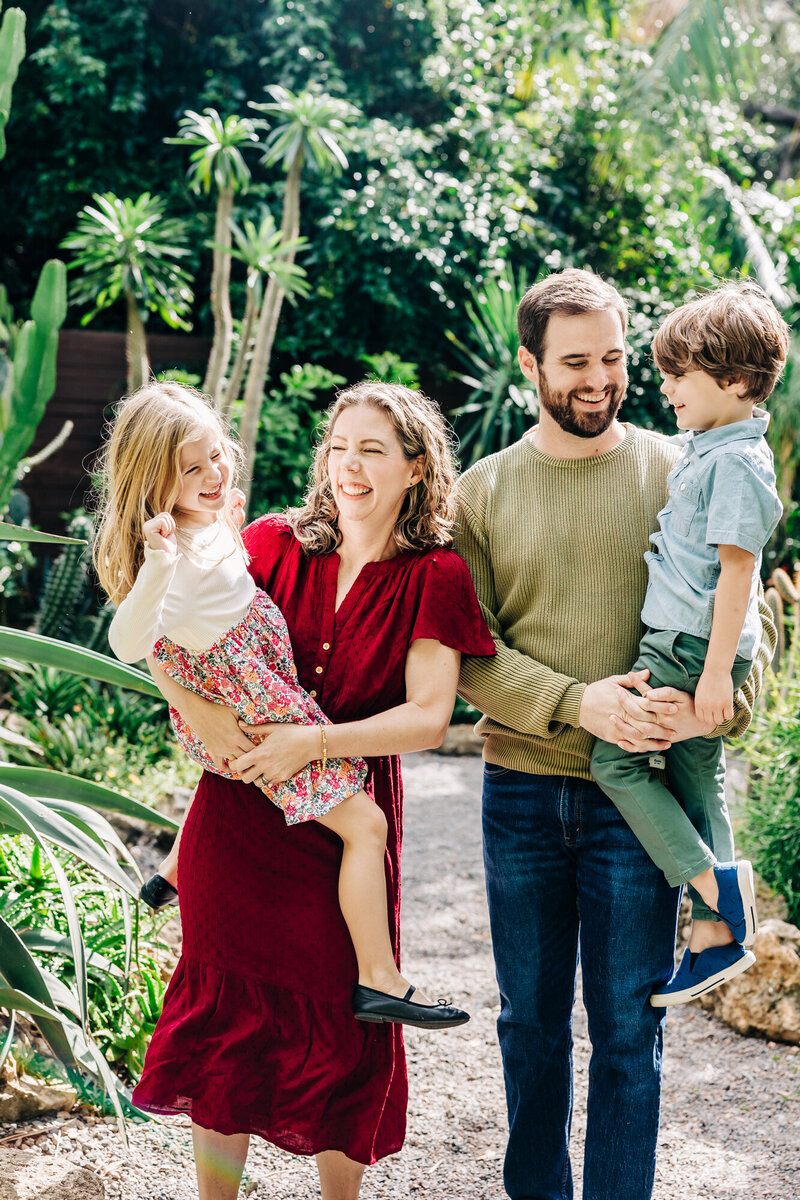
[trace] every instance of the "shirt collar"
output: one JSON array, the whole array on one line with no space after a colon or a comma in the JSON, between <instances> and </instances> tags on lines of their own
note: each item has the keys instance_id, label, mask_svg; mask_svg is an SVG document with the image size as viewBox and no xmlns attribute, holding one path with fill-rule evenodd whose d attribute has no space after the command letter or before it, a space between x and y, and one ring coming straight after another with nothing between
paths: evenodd
<instances>
[{"instance_id":1,"label":"shirt collar","mask_svg":"<svg viewBox=\"0 0 800 1200\"><path fill-rule=\"evenodd\" d=\"M751 418L705 431L690 431L688 440L697 454L702 455L729 443L741 440L752 440L765 436L770 418L764 410L755 407Z\"/></svg>"}]
</instances>

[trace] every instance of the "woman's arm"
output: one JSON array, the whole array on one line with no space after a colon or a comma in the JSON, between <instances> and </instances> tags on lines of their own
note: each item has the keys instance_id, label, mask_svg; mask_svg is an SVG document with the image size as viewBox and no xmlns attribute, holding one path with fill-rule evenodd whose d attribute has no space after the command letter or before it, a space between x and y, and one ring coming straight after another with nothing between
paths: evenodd
<instances>
[{"instance_id":1,"label":"woman's arm","mask_svg":"<svg viewBox=\"0 0 800 1200\"><path fill-rule=\"evenodd\" d=\"M217 767L221 770L234 759L252 747L252 742L239 726L235 709L209 701L185 688L162 670L151 654L146 660L148 667L156 685L169 704L176 709L203 744Z\"/></svg>"},{"instance_id":2,"label":"woman's arm","mask_svg":"<svg viewBox=\"0 0 800 1200\"><path fill-rule=\"evenodd\" d=\"M453 709L461 657L459 652L431 639L418 639L411 644L405 663L406 702L362 720L324 726L328 757L376 757L434 748L443 741ZM318 725L269 724L257 727L243 726L252 735L263 736L264 741L229 764L246 783L263 775L268 782L278 782L291 777L311 761L322 758L322 736Z\"/></svg>"}]
</instances>

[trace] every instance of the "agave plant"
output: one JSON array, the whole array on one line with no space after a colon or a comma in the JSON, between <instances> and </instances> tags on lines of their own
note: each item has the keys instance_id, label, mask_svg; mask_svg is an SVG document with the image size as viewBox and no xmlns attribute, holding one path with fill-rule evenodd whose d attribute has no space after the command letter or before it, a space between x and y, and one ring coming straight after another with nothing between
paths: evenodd
<instances>
[{"instance_id":1,"label":"agave plant","mask_svg":"<svg viewBox=\"0 0 800 1200\"><path fill-rule=\"evenodd\" d=\"M455 376L471 389L467 402L453 413L460 442L462 465L466 466L518 440L538 413L536 393L532 385L521 385L517 357L518 341L516 312L519 300L527 287L527 277L523 268L516 280L511 266L506 264L499 277L486 279L481 287L473 291L466 307L472 329L472 344L467 345L449 330L445 333L468 367L468 373L459 373Z\"/></svg>"},{"instance_id":2,"label":"agave plant","mask_svg":"<svg viewBox=\"0 0 800 1200\"><path fill-rule=\"evenodd\" d=\"M167 817L106 785L41 767L2 762L0 766L0 833L28 837L34 844L34 863L49 866L63 904L69 936L59 948L74 964L75 985L72 989L40 965L30 952L53 939L53 931L31 928L14 921L15 898L6 891L0 899L0 1006L10 1012L9 1029L0 1050L0 1066L11 1049L16 1011L32 1017L50 1047L73 1078L87 1073L107 1092L121 1121L128 1091L113 1073L91 1034L89 1019L86 946L72 888L58 850L99 874L118 890L124 930L126 964L130 963L133 938L131 899L136 897L141 878L136 864L103 812L118 812L173 829L176 825ZM144 672L115 662L106 656L36 634L0 627L0 655L4 660L42 666L158 696L158 691ZM67 541L20 527L1 525L0 536L18 541Z\"/></svg>"}]
</instances>

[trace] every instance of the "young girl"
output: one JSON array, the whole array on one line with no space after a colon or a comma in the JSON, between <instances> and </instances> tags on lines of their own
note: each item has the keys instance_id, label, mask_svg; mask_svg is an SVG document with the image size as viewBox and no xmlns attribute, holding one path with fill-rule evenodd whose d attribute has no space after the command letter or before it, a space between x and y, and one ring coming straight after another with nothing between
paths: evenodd
<instances>
[{"instance_id":1,"label":"young girl","mask_svg":"<svg viewBox=\"0 0 800 1200\"><path fill-rule=\"evenodd\" d=\"M201 696L233 708L248 726L277 721L319 725L320 757L289 780L272 782L261 777L258 785L292 825L316 819L343 839L338 899L358 958L360 1002L354 1014L360 1019L441 1028L465 1023L469 1015L447 1004L415 1003L395 964L389 935L384 864L386 820L362 787L367 769L363 759L328 759L324 714L299 684L285 621L266 593L257 589L246 568L247 560L240 534L243 496L233 488L242 453L207 400L186 386L153 382L122 402L105 451L103 465L104 495L94 553L98 575L112 602L119 604L109 631L110 646L121 660L134 663L151 653L164 671ZM173 725L183 748L206 769L236 779L233 771L219 767L175 709L169 709ZM144 898L155 907L174 891L175 864L168 858L157 876L143 887ZM384 990L370 989L371 981L390 977L395 983Z\"/></svg>"}]
</instances>

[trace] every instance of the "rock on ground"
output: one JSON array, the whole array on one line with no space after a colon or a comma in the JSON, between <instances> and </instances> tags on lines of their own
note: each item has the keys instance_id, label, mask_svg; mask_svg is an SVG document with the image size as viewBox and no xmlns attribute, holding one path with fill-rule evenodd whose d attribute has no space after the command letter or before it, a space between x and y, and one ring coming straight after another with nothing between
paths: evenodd
<instances>
[{"instance_id":1,"label":"rock on ground","mask_svg":"<svg viewBox=\"0 0 800 1200\"><path fill-rule=\"evenodd\" d=\"M97 1175L65 1159L57 1160L38 1154L0 1147L0 1200L103 1200L105 1193L103 1183Z\"/></svg>"},{"instance_id":2,"label":"rock on ground","mask_svg":"<svg viewBox=\"0 0 800 1200\"><path fill-rule=\"evenodd\" d=\"M419 755L405 759L406 813L403 870L403 964L410 977L435 996L448 995L472 1012L469 1025L436 1034L407 1030L410 1094L408 1135L404 1151L366 1171L362 1200L504 1200L502 1169L506 1124L502 1071L494 1027L499 1008L491 954L480 847L480 760ZM672 1010L667 1026L661 1142L653 1200L792 1200L800 1194L800 1049L738 1035L702 1010L690 1006ZM104 1180L108 1200L196 1200L188 1126L178 1119L130 1128L131 1156L127 1158L114 1125L104 1122L78 1123L38 1138L41 1152L89 1167ZM260 1200L315 1200L319 1195L313 1161L292 1157L254 1138L241 1194ZM579 991L575 1009L575 1106L572 1145L576 1200L581 1200L581 1167L590 1045Z\"/></svg>"},{"instance_id":3,"label":"rock on ground","mask_svg":"<svg viewBox=\"0 0 800 1200\"><path fill-rule=\"evenodd\" d=\"M752 948L756 958L756 964L721 988L701 998L702 1005L740 1033L758 1033L774 1039L800 1044L800 929L783 921L771 919L763 922Z\"/></svg>"}]
</instances>

